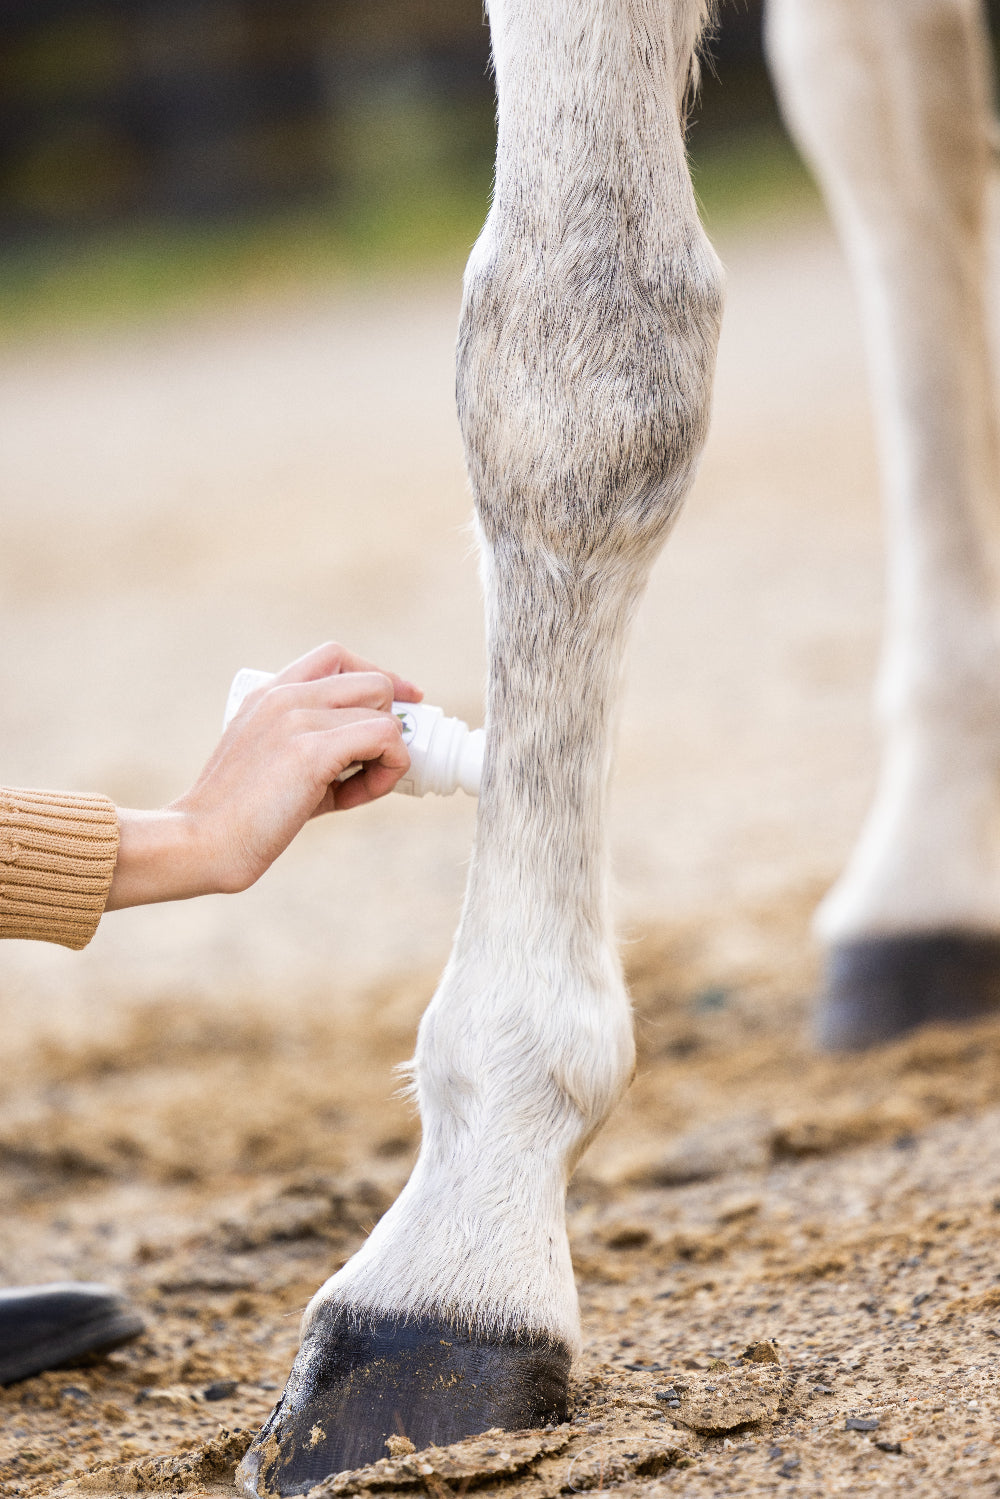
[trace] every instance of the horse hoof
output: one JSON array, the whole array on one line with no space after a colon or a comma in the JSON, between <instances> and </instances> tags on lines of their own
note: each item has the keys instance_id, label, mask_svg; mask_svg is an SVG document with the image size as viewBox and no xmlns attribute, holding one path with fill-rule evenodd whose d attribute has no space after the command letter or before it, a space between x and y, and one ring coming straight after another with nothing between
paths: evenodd
<instances>
[{"instance_id":1,"label":"horse hoof","mask_svg":"<svg viewBox=\"0 0 1000 1499\"><path fill-rule=\"evenodd\" d=\"M331 1474L364 1466L389 1455L387 1440L394 1435L407 1437L418 1450L429 1445L444 1445L495 1427L512 1430L545 1425L566 1419L570 1353L564 1345L536 1334L486 1340L435 1319L353 1314L333 1305L315 1316L298 1354L283 1395L242 1462L237 1477L249 1496L300 1495Z\"/></svg>"},{"instance_id":2,"label":"horse hoof","mask_svg":"<svg viewBox=\"0 0 1000 1499\"><path fill-rule=\"evenodd\" d=\"M824 991L817 1011L815 1033L818 1046L827 1050L860 1050L888 1041L927 1023L949 1024L974 1020L1000 1011L1000 937L955 931L865 938L835 945L829 954Z\"/></svg>"}]
</instances>

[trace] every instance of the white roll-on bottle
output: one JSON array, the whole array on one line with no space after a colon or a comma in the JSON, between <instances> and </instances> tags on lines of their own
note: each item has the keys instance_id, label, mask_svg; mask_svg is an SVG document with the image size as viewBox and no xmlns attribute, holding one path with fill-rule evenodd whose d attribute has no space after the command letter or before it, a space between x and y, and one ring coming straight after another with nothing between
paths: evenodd
<instances>
[{"instance_id":1,"label":"white roll-on bottle","mask_svg":"<svg viewBox=\"0 0 1000 1499\"><path fill-rule=\"evenodd\" d=\"M470 795L479 795L486 733L483 729L470 730L463 720L446 716L441 708L430 704L394 702L391 709L401 723L402 734L410 755L410 771L393 787L396 792L417 796L428 794L449 795L460 789ZM235 716L247 695L273 681L273 674L250 668L242 668L233 679L225 708L224 727Z\"/></svg>"}]
</instances>

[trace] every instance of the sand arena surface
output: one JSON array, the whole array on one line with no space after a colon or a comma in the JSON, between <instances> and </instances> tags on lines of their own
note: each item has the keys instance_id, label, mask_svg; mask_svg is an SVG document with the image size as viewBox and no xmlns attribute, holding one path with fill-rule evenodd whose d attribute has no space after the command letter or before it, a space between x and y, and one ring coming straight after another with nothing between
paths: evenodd
<instances>
[{"instance_id":1,"label":"sand arena surface","mask_svg":"<svg viewBox=\"0 0 1000 1499\"><path fill-rule=\"evenodd\" d=\"M695 491L652 580L630 661L612 812L619 910L636 1002L641 1063L636 1086L578 1170L569 1206L586 1337L569 1427L341 1481L338 1489L537 1495L599 1490L684 1496L903 1492L940 1496L1000 1493L997 1424L1000 1024L922 1036L860 1061L816 1058L807 1045L808 1002L818 974L809 913L846 856L875 768L869 706L882 582L876 478L857 323L839 258L823 225L806 220L721 242L731 281L712 438ZM7 942L0 952L5 1067L0 1099L0 1274L6 1282L93 1277L126 1286L147 1312L149 1337L93 1367L51 1373L0 1393L0 1494L229 1493L234 1461L284 1384L303 1304L393 1199L415 1154L418 1126L392 1091L457 918L475 808L462 796L414 803L401 799L311 827L258 887L242 897L111 915L84 955ZM6 509L0 568L0 763L5 781L104 789L124 804L156 805L183 789L213 745L231 673L243 663L272 668L331 635L412 676L450 711L478 722L483 662L478 586L451 389L457 282L310 296L140 331L35 344L0 354L0 449ZM739 1357L770 1340L779 1363Z\"/></svg>"}]
</instances>

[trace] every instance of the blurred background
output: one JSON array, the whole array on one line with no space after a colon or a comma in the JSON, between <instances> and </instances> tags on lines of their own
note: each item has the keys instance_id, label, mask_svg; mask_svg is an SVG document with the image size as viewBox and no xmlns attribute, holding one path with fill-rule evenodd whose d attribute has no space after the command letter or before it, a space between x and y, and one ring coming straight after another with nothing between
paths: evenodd
<instances>
[{"instance_id":1,"label":"blurred background","mask_svg":"<svg viewBox=\"0 0 1000 1499\"><path fill-rule=\"evenodd\" d=\"M494 99L488 64L488 31L479 5L459 0L210 0L7 0L0 15L0 240L4 246L2 311L7 321L139 306L192 295L210 282L244 285L388 263L408 266L444 255L462 256L483 218L492 174ZM700 193L711 217L746 202L803 189L804 177L783 133L762 63L760 0L726 0L691 137Z\"/></svg>"}]
</instances>

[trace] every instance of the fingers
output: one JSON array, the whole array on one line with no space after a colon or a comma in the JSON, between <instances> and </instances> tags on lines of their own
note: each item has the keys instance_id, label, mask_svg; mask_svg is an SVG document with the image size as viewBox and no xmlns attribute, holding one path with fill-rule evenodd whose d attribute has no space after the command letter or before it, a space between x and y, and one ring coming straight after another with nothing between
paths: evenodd
<instances>
[{"instance_id":1,"label":"fingers","mask_svg":"<svg viewBox=\"0 0 1000 1499\"><path fill-rule=\"evenodd\" d=\"M321 677L337 675L343 672L377 670L375 665L337 642L327 642L293 661L275 676L275 685L310 681Z\"/></svg>"},{"instance_id":2,"label":"fingers","mask_svg":"<svg viewBox=\"0 0 1000 1499\"><path fill-rule=\"evenodd\" d=\"M381 673L376 665L336 642L328 642L303 655L277 674L274 685L301 683L345 673L379 673L386 676L392 684L393 695L401 701L419 701L423 694L413 683L395 673L387 672Z\"/></svg>"},{"instance_id":3,"label":"fingers","mask_svg":"<svg viewBox=\"0 0 1000 1499\"><path fill-rule=\"evenodd\" d=\"M341 810L374 800L389 792L410 767L410 757L403 740L399 722L393 715L379 714L361 717L331 729L318 730L306 736L305 747L314 764L317 777L328 787L316 811ZM336 778L349 766L360 762L364 768L342 784Z\"/></svg>"},{"instance_id":4,"label":"fingers","mask_svg":"<svg viewBox=\"0 0 1000 1499\"><path fill-rule=\"evenodd\" d=\"M346 782L331 788L333 810L343 811L374 801L392 791L404 772L397 770L391 772L377 763L368 763L363 770Z\"/></svg>"},{"instance_id":5,"label":"fingers","mask_svg":"<svg viewBox=\"0 0 1000 1499\"><path fill-rule=\"evenodd\" d=\"M354 707L369 708L389 713L394 696L394 683L386 673L373 669L327 676L314 680L273 686L267 690L267 709L279 714L329 711ZM318 723L313 727L320 728L330 726Z\"/></svg>"},{"instance_id":6,"label":"fingers","mask_svg":"<svg viewBox=\"0 0 1000 1499\"><path fill-rule=\"evenodd\" d=\"M407 766L388 765L382 760L372 760L364 763L362 770L345 782L331 786L333 806L336 811L343 811L379 799L393 789L409 767L409 758L407 754Z\"/></svg>"}]
</instances>

